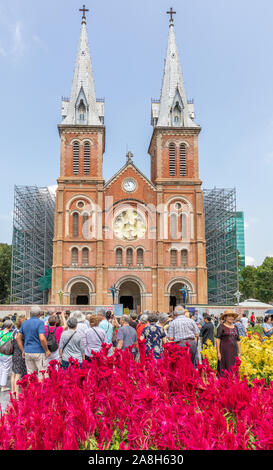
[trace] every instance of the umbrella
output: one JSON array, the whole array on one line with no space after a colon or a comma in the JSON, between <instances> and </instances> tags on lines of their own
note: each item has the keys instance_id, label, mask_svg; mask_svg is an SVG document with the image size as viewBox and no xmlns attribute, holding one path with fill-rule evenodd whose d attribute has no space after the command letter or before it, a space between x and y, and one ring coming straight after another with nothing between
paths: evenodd
<instances>
[{"instance_id":1,"label":"umbrella","mask_svg":"<svg viewBox=\"0 0 273 470\"><path fill-rule=\"evenodd\" d=\"M273 314L273 309L268 309L270 310L265 311L265 315L268 315Z\"/></svg>"}]
</instances>

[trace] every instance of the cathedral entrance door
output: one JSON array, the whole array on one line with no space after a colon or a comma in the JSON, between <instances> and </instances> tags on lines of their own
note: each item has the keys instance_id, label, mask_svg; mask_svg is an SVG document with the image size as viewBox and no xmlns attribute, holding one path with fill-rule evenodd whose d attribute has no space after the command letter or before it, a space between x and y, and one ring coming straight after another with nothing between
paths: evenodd
<instances>
[{"instance_id":1,"label":"cathedral entrance door","mask_svg":"<svg viewBox=\"0 0 273 470\"><path fill-rule=\"evenodd\" d=\"M120 304L123 304L123 308L128 308L129 310L133 310L134 308L134 300L132 296L123 296L121 297L120 298Z\"/></svg>"},{"instance_id":2,"label":"cathedral entrance door","mask_svg":"<svg viewBox=\"0 0 273 470\"><path fill-rule=\"evenodd\" d=\"M88 296L80 295L78 295L76 300L76 304L79 305L88 305L89 301L89 300Z\"/></svg>"},{"instance_id":3,"label":"cathedral entrance door","mask_svg":"<svg viewBox=\"0 0 273 470\"><path fill-rule=\"evenodd\" d=\"M119 290L119 304L123 304L124 308L129 308L129 310L133 310L137 313L138 308L141 309L141 300L140 289L137 283L133 281L125 281L120 285Z\"/></svg>"},{"instance_id":4,"label":"cathedral entrance door","mask_svg":"<svg viewBox=\"0 0 273 470\"><path fill-rule=\"evenodd\" d=\"M176 308L174 307L177 305L183 305L184 303L184 298L183 293L179 290L187 286L181 282L177 282L179 283L175 283L171 288L170 295L170 304L169 302L170 307Z\"/></svg>"},{"instance_id":5,"label":"cathedral entrance door","mask_svg":"<svg viewBox=\"0 0 273 470\"><path fill-rule=\"evenodd\" d=\"M74 283L73 285L70 292L70 301L71 305L87 305L90 303L89 300L90 299L89 294L89 289L88 285L83 282L79 282Z\"/></svg>"}]
</instances>

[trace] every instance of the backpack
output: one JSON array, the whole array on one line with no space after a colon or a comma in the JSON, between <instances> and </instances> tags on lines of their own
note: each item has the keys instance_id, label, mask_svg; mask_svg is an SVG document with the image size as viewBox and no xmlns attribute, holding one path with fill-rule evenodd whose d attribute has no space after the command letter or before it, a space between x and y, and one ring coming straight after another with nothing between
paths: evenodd
<instances>
[{"instance_id":1,"label":"backpack","mask_svg":"<svg viewBox=\"0 0 273 470\"><path fill-rule=\"evenodd\" d=\"M46 336L47 344L48 348L50 352L53 352L57 351L58 347L58 344L56 339L55 332L57 328L56 326L53 332L50 332L50 327L48 324L48 332Z\"/></svg>"}]
</instances>

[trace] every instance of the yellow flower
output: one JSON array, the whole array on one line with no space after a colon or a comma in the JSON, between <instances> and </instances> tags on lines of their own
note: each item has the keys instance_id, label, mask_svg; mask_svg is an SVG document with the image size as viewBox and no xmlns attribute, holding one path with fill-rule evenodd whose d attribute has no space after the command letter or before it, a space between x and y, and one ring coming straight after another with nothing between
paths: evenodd
<instances>
[{"instance_id":1,"label":"yellow flower","mask_svg":"<svg viewBox=\"0 0 273 470\"><path fill-rule=\"evenodd\" d=\"M241 378L246 377L249 383L256 378L264 378L268 384L273 378L273 337L265 339L255 333L251 333L248 337L241 337L241 362L239 370ZM217 360L216 347L210 342L202 349L202 356L207 358L211 367L216 371L217 365Z\"/></svg>"}]
</instances>

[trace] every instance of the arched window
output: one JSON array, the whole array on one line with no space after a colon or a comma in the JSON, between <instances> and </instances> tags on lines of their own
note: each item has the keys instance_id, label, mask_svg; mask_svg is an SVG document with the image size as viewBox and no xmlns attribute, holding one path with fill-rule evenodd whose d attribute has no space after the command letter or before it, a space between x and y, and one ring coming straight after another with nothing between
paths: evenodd
<instances>
[{"instance_id":1,"label":"arched window","mask_svg":"<svg viewBox=\"0 0 273 470\"><path fill-rule=\"evenodd\" d=\"M89 231L89 215L86 213L85 212L82 216L82 234L85 239L88 239Z\"/></svg>"},{"instance_id":2,"label":"arched window","mask_svg":"<svg viewBox=\"0 0 273 470\"><path fill-rule=\"evenodd\" d=\"M79 142L74 142L73 145L73 173L74 175L78 175L79 173Z\"/></svg>"},{"instance_id":3,"label":"arched window","mask_svg":"<svg viewBox=\"0 0 273 470\"><path fill-rule=\"evenodd\" d=\"M126 261L128 266L132 265L133 263L133 250L130 248L128 248L126 252Z\"/></svg>"},{"instance_id":4,"label":"arched window","mask_svg":"<svg viewBox=\"0 0 273 470\"><path fill-rule=\"evenodd\" d=\"M77 265L78 263L78 249L74 247L73 249L72 247L72 265Z\"/></svg>"},{"instance_id":5,"label":"arched window","mask_svg":"<svg viewBox=\"0 0 273 470\"><path fill-rule=\"evenodd\" d=\"M174 213L170 215L170 237L173 239L177 239L178 237L178 227L177 218L177 214Z\"/></svg>"},{"instance_id":6,"label":"arched window","mask_svg":"<svg viewBox=\"0 0 273 470\"><path fill-rule=\"evenodd\" d=\"M116 251L116 265L122 265L123 252L121 248L118 248Z\"/></svg>"},{"instance_id":7,"label":"arched window","mask_svg":"<svg viewBox=\"0 0 273 470\"><path fill-rule=\"evenodd\" d=\"M90 173L90 144L89 142L85 142L84 145L84 174L87 175Z\"/></svg>"},{"instance_id":8,"label":"arched window","mask_svg":"<svg viewBox=\"0 0 273 470\"><path fill-rule=\"evenodd\" d=\"M169 146L169 176L175 176L176 173L175 168L175 145L174 143L170 143Z\"/></svg>"},{"instance_id":9,"label":"arched window","mask_svg":"<svg viewBox=\"0 0 273 470\"><path fill-rule=\"evenodd\" d=\"M171 251L170 249L170 262L171 266L177 266L177 250L172 249Z\"/></svg>"},{"instance_id":10,"label":"arched window","mask_svg":"<svg viewBox=\"0 0 273 470\"><path fill-rule=\"evenodd\" d=\"M78 213L74 213L73 216L73 236L75 237L79 235L79 215Z\"/></svg>"},{"instance_id":11,"label":"arched window","mask_svg":"<svg viewBox=\"0 0 273 470\"><path fill-rule=\"evenodd\" d=\"M186 144L182 143L180 146L180 176L186 176L187 174L186 156Z\"/></svg>"},{"instance_id":12,"label":"arched window","mask_svg":"<svg viewBox=\"0 0 273 470\"><path fill-rule=\"evenodd\" d=\"M182 250L181 253L181 263L182 267L187 267L188 265L188 254L187 250Z\"/></svg>"},{"instance_id":13,"label":"arched window","mask_svg":"<svg viewBox=\"0 0 273 470\"><path fill-rule=\"evenodd\" d=\"M139 265L143 265L143 249L141 248L140 247L137 251L137 264Z\"/></svg>"},{"instance_id":14,"label":"arched window","mask_svg":"<svg viewBox=\"0 0 273 470\"><path fill-rule=\"evenodd\" d=\"M87 266L89 263L89 249L87 248L83 248L82 251L82 265Z\"/></svg>"},{"instance_id":15,"label":"arched window","mask_svg":"<svg viewBox=\"0 0 273 470\"><path fill-rule=\"evenodd\" d=\"M183 239L185 239L187 236L187 215L185 213L181 213L180 216L180 220L181 226L180 230L182 238Z\"/></svg>"}]
</instances>

